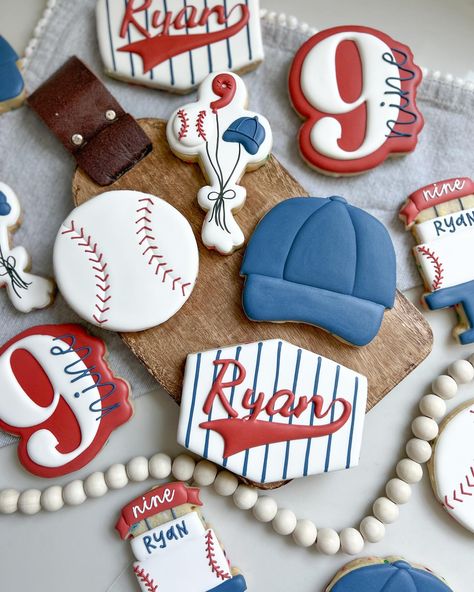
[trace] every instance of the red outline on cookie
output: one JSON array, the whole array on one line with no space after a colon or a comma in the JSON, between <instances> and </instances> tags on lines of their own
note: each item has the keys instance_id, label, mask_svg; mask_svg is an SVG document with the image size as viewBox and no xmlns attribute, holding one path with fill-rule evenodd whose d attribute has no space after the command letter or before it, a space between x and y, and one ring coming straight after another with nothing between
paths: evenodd
<instances>
[{"instance_id":1,"label":"red outline on cookie","mask_svg":"<svg viewBox=\"0 0 474 592\"><path fill-rule=\"evenodd\" d=\"M19 334L0 347L0 357L11 346L28 336L37 335L47 335L58 337L73 334L76 338L75 348L91 346L92 350L85 363L88 368L95 366L95 371L100 372L103 383L112 382L117 386L114 392L104 403L105 407L119 403L119 406L102 417L100 427L92 444L74 460L60 467L52 468L39 465L31 460L27 451L27 445L30 437L40 429L50 429L54 434L54 425L61 421L61 410L57 409L48 420L33 427L21 428L7 424L0 419L0 427L9 433L20 437L18 448L19 460L26 469L37 476L50 478L68 474L80 469L89 463L101 450L114 430L129 420L133 414L133 408L129 401L130 389L128 383L124 380L115 376L107 364L106 359L107 350L104 342L88 333L80 324L59 324L55 325L42 325L31 328ZM99 388L99 394L104 395L103 389ZM27 366L24 372L28 372Z\"/></svg>"},{"instance_id":2,"label":"red outline on cookie","mask_svg":"<svg viewBox=\"0 0 474 592\"><path fill-rule=\"evenodd\" d=\"M362 173L378 166L392 153L409 153L415 149L417 142L417 137L424 125L424 120L416 105L416 90L422 79L422 73L419 67L414 64L413 55L409 47L396 41L384 33L372 28L360 26L341 26L324 30L316 34L305 42L297 52L291 66L289 76L289 88L290 98L294 108L305 121L300 128L298 135L299 146L303 158L312 166L323 171L338 175ZM391 48L400 49L407 53L409 60L407 64L415 73L413 80L401 82L401 89L410 92L411 99L410 110L417 115L417 121L409 128L412 132L411 137L396 137L388 138L380 148L366 157L349 160L339 160L324 156L315 150L311 143L310 136L313 127L317 121L328 114L319 111L306 99L301 86L301 72L305 59L314 46L323 40L335 34L348 31L370 33L383 41ZM394 129L400 131L399 126L395 124ZM329 114L337 119L338 114Z\"/></svg>"}]
</instances>

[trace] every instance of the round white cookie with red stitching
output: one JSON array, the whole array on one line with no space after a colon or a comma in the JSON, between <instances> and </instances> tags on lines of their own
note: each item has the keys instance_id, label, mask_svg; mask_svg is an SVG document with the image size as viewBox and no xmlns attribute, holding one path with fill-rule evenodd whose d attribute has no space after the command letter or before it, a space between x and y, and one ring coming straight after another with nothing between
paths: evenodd
<instances>
[{"instance_id":1,"label":"round white cookie with red stitching","mask_svg":"<svg viewBox=\"0 0 474 592\"><path fill-rule=\"evenodd\" d=\"M434 490L439 500L448 513L467 529L474 532L474 400L467 403L455 409L441 424L439 436L435 442L433 455L429 465L430 475Z\"/></svg>"},{"instance_id":2,"label":"round white cookie with red stitching","mask_svg":"<svg viewBox=\"0 0 474 592\"><path fill-rule=\"evenodd\" d=\"M54 269L60 291L73 310L84 319L97 326L111 330L125 332L141 331L163 323L179 311L191 294L197 277L199 262L197 245L192 229L183 215L167 202L155 196L135 191L121 190L103 193L74 209L59 230L54 249Z\"/></svg>"}]
</instances>

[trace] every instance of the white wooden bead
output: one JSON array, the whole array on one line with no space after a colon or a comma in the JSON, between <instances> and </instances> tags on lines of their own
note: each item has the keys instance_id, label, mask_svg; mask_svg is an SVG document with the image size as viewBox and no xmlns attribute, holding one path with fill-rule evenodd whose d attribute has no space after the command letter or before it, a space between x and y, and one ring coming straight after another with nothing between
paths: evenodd
<instances>
[{"instance_id":1,"label":"white wooden bead","mask_svg":"<svg viewBox=\"0 0 474 592\"><path fill-rule=\"evenodd\" d=\"M378 520L384 524L390 524L394 522L398 519L399 515L399 508L394 502L389 499L385 497L380 497L374 502L373 507L373 511L374 515Z\"/></svg>"},{"instance_id":2,"label":"white wooden bead","mask_svg":"<svg viewBox=\"0 0 474 592\"><path fill-rule=\"evenodd\" d=\"M304 519L302 520L298 520L295 528L292 534L293 539L296 544L301 547L308 547L312 546L315 542L317 537L317 529L315 525L311 520Z\"/></svg>"},{"instance_id":3,"label":"white wooden bead","mask_svg":"<svg viewBox=\"0 0 474 592\"><path fill-rule=\"evenodd\" d=\"M338 534L334 529L328 528L323 528L318 530L316 545L318 550L322 553L328 555L334 555L339 551L340 547L340 538Z\"/></svg>"},{"instance_id":4,"label":"white wooden bead","mask_svg":"<svg viewBox=\"0 0 474 592\"><path fill-rule=\"evenodd\" d=\"M56 485L47 488L42 492L40 500L41 505L42 509L48 512L54 512L60 510L64 505L61 486Z\"/></svg>"},{"instance_id":5,"label":"white wooden bead","mask_svg":"<svg viewBox=\"0 0 474 592\"><path fill-rule=\"evenodd\" d=\"M85 479L84 484L84 489L88 498L97 498L101 497L107 493L108 487L106 482L104 473L100 472L94 472Z\"/></svg>"},{"instance_id":6,"label":"white wooden bead","mask_svg":"<svg viewBox=\"0 0 474 592\"><path fill-rule=\"evenodd\" d=\"M149 478L149 468L148 459L143 456L139 456L130 460L127 464L126 470L129 479L133 482L143 482Z\"/></svg>"},{"instance_id":7,"label":"white wooden bead","mask_svg":"<svg viewBox=\"0 0 474 592\"><path fill-rule=\"evenodd\" d=\"M357 529L353 528L344 528L340 533L340 543L342 552L343 552L349 555L355 555L361 553L364 547L364 540L361 534Z\"/></svg>"},{"instance_id":8,"label":"white wooden bead","mask_svg":"<svg viewBox=\"0 0 474 592\"><path fill-rule=\"evenodd\" d=\"M171 458L166 454L162 453L158 453L153 455L149 461L149 472L151 477L155 479L161 480L166 479L170 476L171 472L172 463Z\"/></svg>"},{"instance_id":9,"label":"white wooden bead","mask_svg":"<svg viewBox=\"0 0 474 592\"><path fill-rule=\"evenodd\" d=\"M280 535L285 536L292 534L296 527L297 523L297 519L293 511L285 508L280 508L277 512L272 522L272 526L275 532Z\"/></svg>"},{"instance_id":10,"label":"white wooden bead","mask_svg":"<svg viewBox=\"0 0 474 592\"><path fill-rule=\"evenodd\" d=\"M385 528L384 524L372 516L366 516L361 522L360 527L360 531L365 540L371 543L376 543L380 541L384 538L385 534Z\"/></svg>"},{"instance_id":11,"label":"white wooden bead","mask_svg":"<svg viewBox=\"0 0 474 592\"><path fill-rule=\"evenodd\" d=\"M237 477L231 473L227 471L222 471L218 473L218 474L214 483L214 488L216 492L219 496L228 497L233 495L239 485Z\"/></svg>"},{"instance_id":12,"label":"white wooden bead","mask_svg":"<svg viewBox=\"0 0 474 592\"><path fill-rule=\"evenodd\" d=\"M193 458L186 454L181 454L175 458L172 464L172 473L175 478L180 481L189 481L192 477L194 472L195 464L196 464Z\"/></svg>"},{"instance_id":13,"label":"white wooden bead","mask_svg":"<svg viewBox=\"0 0 474 592\"><path fill-rule=\"evenodd\" d=\"M72 506L76 506L82 504L87 498L84 489L83 480L74 480L66 485L63 489L62 493L65 504Z\"/></svg>"},{"instance_id":14,"label":"white wooden bead","mask_svg":"<svg viewBox=\"0 0 474 592\"><path fill-rule=\"evenodd\" d=\"M33 515L39 512L41 508L40 499L41 495L41 491L37 489L30 489L23 492L19 495L18 504L18 510L22 513L28 515Z\"/></svg>"},{"instance_id":15,"label":"white wooden bead","mask_svg":"<svg viewBox=\"0 0 474 592\"><path fill-rule=\"evenodd\" d=\"M426 463L431 458L432 454L432 450L431 445L427 441L416 438L412 438L407 442L406 447L407 456L414 461L418 463Z\"/></svg>"},{"instance_id":16,"label":"white wooden bead","mask_svg":"<svg viewBox=\"0 0 474 592\"><path fill-rule=\"evenodd\" d=\"M114 464L108 468L105 474L106 485L107 484L109 488L114 490L124 488L128 483L128 479L125 466L122 464Z\"/></svg>"},{"instance_id":17,"label":"white wooden bead","mask_svg":"<svg viewBox=\"0 0 474 592\"><path fill-rule=\"evenodd\" d=\"M193 478L197 485L201 487L206 487L211 485L214 483L217 473L217 468L215 464L206 460L200 460L196 465L194 472Z\"/></svg>"},{"instance_id":18,"label":"white wooden bead","mask_svg":"<svg viewBox=\"0 0 474 592\"><path fill-rule=\"evenodd\" d=\"M253 508L258 499L258 493L256 489L252 487L242 484L240 484L235 491L233 495L233 499L234 503L239 509L244 510L249 510Z\"/></svg>"},{"instance_id":19,"label":"white wooden bead","mask_svg":"<svg viewBox=\"0 0 474 592\"><path fill-rule=\"evenodd\" d=\"M452 398L456 395L457 391L457 384L455 380L451 377L447 375L441 375L433 381L432 386L433 393L437 395L446 400Z\"/></svg>"},{"instance_id":20,"label":"white wooden bead","mask_svg":"<svg viewBox=\"0 0 474 592\"><path fill-rule=\"evenodd\" d=\"M394 478L387 482L386 491L387 497L397 504L400 505L404 504L408 502L411 496L411 486L404 481L398 478Z\"/></svg>"},{"instance_id":21,"label":"white wooden bead","mask_svg":"<svg viewBox=\"0 0 474 592\"><path fill-rule=\"evenodd\" d=\"M471 382L474 378L474 370L473 366L470 362L466 360L461 359L454 362L449 366L448 370L448 374L459 384L465 384Z\"/></svg>"},{"instance_id":22,"label":"white wooden bead","mask_svg":"<svg viewBox=\"0 0 474 592\"><path fill-rule=\"evenodd\" d=\"M413 434L418 438L423 440L430 441L436 438L437 434L438 436L439 429L438 425L436 421L430 418L423 416L419 416L413 420L411 426Z\"/></svg>"},{"instance_id":23,"label":"white wooden bead","mask_svg":"<svg viewBox=\"0 0 474 592\"><path fill-rule=\"evenodd\" d=\"M442 417L446 414L446 404L442 398L436 395L432 394L427 394L420 400L419 408L422 414L426 416L431 418L438 419Z\"/></svg>"},{"instance_id":24,"label":"white wooden bead","mask_svg":"<svg viewBox=\"0 0 474 592\"><path fill-rule=\"evenodd\" d=\"M268 496L260 496L252 510L254 516L259 522L266 523L271 522L276 515L278 508L277 502L272 497Z\"/></svg>"},{"instance_id":25,"label":"white wooden bead","mask_svg":"<svg viewBox=\"0 0 474 592\"><path fill-rule=\"evenodd\" d=\"M20 494L17 490L13 489L7 489L0 492L0 514L12 514L16 512L18 508L18 501Z\"/></svg>"},{"instance_id":26,"label":"white wooden bead","mask_svg":"<svg viewBox=\"0 0 474 592\"><path fill-rule=\"evenodd\" d=\"M409 484L413 484L419 482L423 475L423 470L420 464L410 459L406 458L399 461L396 467L396 472L399 478Z\"/></svg>"}]
</instances>

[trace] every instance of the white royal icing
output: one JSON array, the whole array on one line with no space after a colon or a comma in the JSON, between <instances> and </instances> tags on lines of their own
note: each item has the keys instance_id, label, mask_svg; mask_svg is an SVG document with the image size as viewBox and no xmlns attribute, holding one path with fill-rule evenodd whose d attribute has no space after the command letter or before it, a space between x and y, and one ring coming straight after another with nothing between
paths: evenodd
<instances>
[{"instance_id":1,"label":"white royal icing","mask_svg":"<svg viewBox=\"0 0 474 592\"><path fill-rule=\"evenodd\" d=\"M139 561L143 561L153 555L162 553L168 550L179 546L182 541L200 536L205 532L205 528L197 513L193 511L172 521L168 522L150 530L136 537L131 540L131 545L134 556Z\"/></svg>"},{"instance_id":2,"label":"white royal icing","mask_svg":"<svg viewBox=\"0 0 474 592\"><path fill-rule=\"evenodd\" d=\"M261 115L246 110L247 98L247 90L240 76L224 72L216 75L209 75L200 87L197 102L185 105L174 112L169 121L167 128L167 138L173 152L184 160L193 161L198 160L210 185L201 188L198 194L198 203L207 212L202 231L202 239L206 247L216 250L227 255L243 245L245 238L232 214L243 207L246 197L246 190L238 183L248 167L256 167L263 163L270 153L272 144L272 133L268 120ZM229 102L226 98L226 89L217 95L215 85L218 80L228 80L235 92ZM248 139L247 134L253 134L258 126L257 142ZM233 134L231 130L235 128L240 129L242 133Z\"/></svg>"},{"instance_id":3,"label":"white royal icing","mask_svg":"<svg viewBox=\"0 0 474 592\"><path fill-rule=\"evenodd\" d=\"M28 313L35 309L45 308L51 304L56 289L53 281L31 274L26 271L30 266L30 256L23 246L11 247L10 242L10 231L18 226L21 215L20 203L15 193L8 185L0 182L0 288L5 287L8 295L14 307L20 312Z\"/></svg>"},{"instance_id":4,"label":"white royal icing","mask_svg":"<svg viewBox=\"0 0 474 592\"><path fill-rule=\"evenodd\" d=\"M172 592L190 590L211 591L232 578L228 562L213 530L209 530L189 538L182 539L180 543L165 549L160 553L155 553L145 560L134 563L133 569L143 592L154 590L161 592Z\"/></svg>"},{"instance_id":5,"label":"white royal icing","mask_svg":"<svg viewBox=\"0 0 474 592\"><path fill-rule=\"evenodd\" d=\"M474 533L474 405L471 401L467 406L463 404L447 421L441 429L440 434L435 444L432 467L436 493L444 508L461 524L467 529Z\"/></svg>"},{"instance_id":6,"label":"white royal icing","mask_svg":"<svg viewBox=\"0 0 474 592\"><path fill-rule=\"evenodd\" d=\"M472 232L474 224L474 208L458 211L431 219L416 225L416 235L420 243L424 243L444 237L448 238L453 235L457 235Z\"/></svg>"},{"instance_id":7,"label":"white royal icing","mask_svg":"<svg viewBox=\"0 0 474 592\"><path fill-rule=\"evenodd\" d=\"M397 121L399 117L400 95L396 93L391 94L388 101L386 94L387 88L387 79L391 79L393 84L399 77L399 71L395 57L390 47L381 39L369 33L347 31L332 35L315 45L305 58L301 73L301 84L304 95L312 106L329 115L318 120L311 130L310 139L315 150L328 157L341 160L348 160L362 158L371 154L381 147L387 140L387 121ZM346 102L341 96L338 85L336 66L336 53L339 46L344 41L354 41L357 45L361 58L363 87L359 97L352 102ZM363 142L356 150L348 151L341 148L338 143L342 135L342 126L338 120L329 114L337 115L351 112L365 103L366 107L366 132ZM385 54L392 57L388 60L380 59Z\"/></svg>"},{"instance_id":8,"label":"white royal icing","mask_svg":"<svg viewBox=\"0 0 474 592\"><path fill-rule=\"evenodd\" d=\"M260 342L229 347L189 355L186 364L180 411L178 442L193 452L255 482L268 483L352 467L358 464L365 417L367 392L367 378L330 360L281 340L269 340ZM246 429L250 426L242 424L231 443L237 445L233 454L225 458L224 438L218 430L203 428L201 424L215 420L228 420L225 425L234 428L233 421L245 419L245 424L256 423L249 419L252 412L244 404L244 396L247 389L252 389L251 401L255 402L262 392L262 409L256 417L264 431L271 425L270 432L277 425L283 428L284 437L269 444L270 438L259 441L259 445L246 450L237 446L247 439ZM340 428L327 435L296 437L294 426L312 427L333 424L344 414L345 407L339 400L331 407L334 398L342 399L350 406L347 420ZM221 360L232 360L223 374L223 398L231 407L226 409L220 397L215 398L209 411L204 409L213 385L224 367ZM301 407L298 416L292 413L302 402L305 396L309 401L315 395L322 397L320 419L316 415L316 405L311 404ZM224 384L242 377L236 361L245 369L245 378L233 387ZM275 399L275 393L283 390L288 392Z\"/></svg>"},{"instance_id":9,"label":"white royal icing","mask_svg":"<svg viewBox=\"0 0 474 592\"><path fill-rule=\"evenodd\" d=\"M470 281L474 279L474 270L466 258L465 254L474 252L474 227L470 232L466 231L443 235L441 238L415 246L413 250L417 262L427 285L431 292L440 289L455 286Z\"/></svg>"},{"instance_id":10,"label":"white royal icing","mask_svg":"<svg viewBox=\"0 0 474 592\"><path fill-rule=\"evenodd\" d=\"M29 437L27 447L28 455L32 461L42 466L50 468L60 467L74 460L92 444L101 425L101 395L96 385L96 381L79 354L72 350L70 344L47 335L31 335L17 341L0 356L0 379L2 394L0 398L0 419L12 427L25 428L39 426L50 418L55 412L62 397L76 418L81 434L81 443L70 453L62 453L57 450L58 441L55 435L47 429L41 427ZM21 350L29 352L41 366L48 377L54 393L50 404L44 407L34 402L24 390L14 374L11 364L12 354ZM73 368L74 374L65 372L65 368Z\"/></svg>"},{"instance_id":11,"label":"white royal icing","mask_svg":"<svg viewBox=\"0 0 474 592\"><path fill-rule=\"evenodd\" d=\"M123 332L144 330L163 323L179 311L191 294L198 274L198 253L196 241L189 223L175 208L160 198L140 192L124 190L103 193L73 210L59 230L54 249L54 268L59 288L71 308L85 320L103 328Z\"/></svg>"},{"instance_id":12,"label":"white royal icing","mask_svg":"<svg viewBox=\"0 0 474 592\"><path fill-rule=\"evenodd\" d=\"M148 86L183 92L190 91L202 82L209 73L227 69L235 71L243 70L263 60L264 54L261 34L259 0L253 0L151 0L99 0L97 6L97 25L100 51L107 73L113 76ZM181 36L180 45L187 39L199 35L192 48L173 49L173 37ZM151 61L144 61L139 53L120 50L125 47L140 41L145 52ZM215 34L221 32L216 41Z\"/></svg>"}]
</instances>

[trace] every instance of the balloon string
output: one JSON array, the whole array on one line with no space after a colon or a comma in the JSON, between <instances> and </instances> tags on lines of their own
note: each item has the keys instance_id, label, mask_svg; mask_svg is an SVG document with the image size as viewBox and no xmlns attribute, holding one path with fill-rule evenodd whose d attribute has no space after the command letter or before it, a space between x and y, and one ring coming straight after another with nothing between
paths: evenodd
<instances>
[{"instance_id":1,"label":"balloon string","mask_svg":"<svg viewBox=\"0 0 474 592\"><path fill-rule=\"evenodd\" d=\"M31 283L25 282L16 270L16 265L17 263L15 257L10 255L6 259L3 254L2 248L0 246L0 277L8 276L13 290L17 297L21 299L22 297L19 292L19 290L27 290Z\"/></svg>"}]
</instances>

